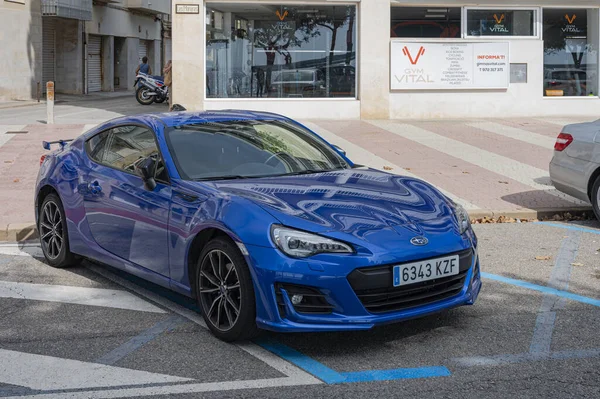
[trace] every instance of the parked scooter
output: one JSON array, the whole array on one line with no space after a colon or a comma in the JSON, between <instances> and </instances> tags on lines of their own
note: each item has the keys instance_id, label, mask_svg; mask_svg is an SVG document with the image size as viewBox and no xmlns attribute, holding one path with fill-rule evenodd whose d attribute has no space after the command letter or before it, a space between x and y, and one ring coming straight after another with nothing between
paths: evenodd
<instances>
[{"instance_id":1,"label":"parked scooter","mask_svg":"<svg viewBox=\"0 0 600 399\"><path fill-rule=\"evenodd\" d=\"M143 105L149 105L154 102L161 103L168 99L168 86L165 85L162 77L154 76L139 72L133 87L137 87L136 92L136 98L139 103Z\"/></svg>"}]
</instances>

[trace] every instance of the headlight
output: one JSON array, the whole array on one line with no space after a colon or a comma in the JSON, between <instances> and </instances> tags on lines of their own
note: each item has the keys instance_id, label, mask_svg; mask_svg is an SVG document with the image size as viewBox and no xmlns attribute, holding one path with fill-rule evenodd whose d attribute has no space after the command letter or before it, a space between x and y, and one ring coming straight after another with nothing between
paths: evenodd
<instances>
[{"instance_id":1,"label":"headlight","mask_svg":"<svg viewBox=\"0 0 600 399\"><path fill-rule=\"evenodd\" d=\"M459 230L461 235L465 233L468 229L470 226L470 219L468 214L466 210L461 205L455 204L454 203L454 207L455 215L456 215L459 226Z\"/></svg>"},{"instance_id":2,"label":"headlight","mask_svg":"<svg viewBox=\"0 0 600 399\"><path fill-rule=\"evenodd\" d=\"M272 237L278 248L288 255L294 257L308 257L320 253L354 253L353 249L347 244L324 237L309 233L281 226L274 226L271 230Z\"/></svg>"}]
</instances>

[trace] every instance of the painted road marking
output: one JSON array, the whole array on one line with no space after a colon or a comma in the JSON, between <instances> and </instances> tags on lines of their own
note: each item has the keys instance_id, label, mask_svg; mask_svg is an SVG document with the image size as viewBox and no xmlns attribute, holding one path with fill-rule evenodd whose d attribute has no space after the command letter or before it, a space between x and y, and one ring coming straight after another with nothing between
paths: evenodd
<instances>
[{"instance_id":1,"label":"painted road marking","mask_svg":"<svg viewBox=\"0 0 600 399\"><path fill-rule=\"evenodd\" d=\"M554 149L555 139L539 134L530 132L525 130L508 126L493 122L481 121L477 121L479 122L467 123L467 125L481 130L528 143L549 149Z\"/></svg>"},{"instance_id":2,"label":"painted road marking","mask_svg":"<svg viewBox=\"0 0 600 399\"><path fill-rule=\"evenodd\" d=\"M200 314L177 303L154 293L112 273L97 265L89 263L85 263L85 267L109 280L130 290L193 322L206 329L208 328ZM234 345L258 359L277 371L287 376L293 382L285 385L297 385L318 384L322 382L310 375L310 374L259 346L253 343L236 343Z\"/></svg>"},{"instance_id":3,"label":"painted road marking","mask_svg":"<svg viewBox=\"0 0 600 399\"><path fill-rule=\"evenodd\" d=\"M27 126L25 125L0 125L0 147L1 147L9 141L15 135L11 134L6 134L6 132L11 131L18 131L22 130Z\"/></svg>"},{"instance_id":4,"label":"painted road marking","mask_svg":"<svg viewBox=\"0 0 600 399\"><path fill-rule=\"evenodd\" d=\"M530 353L549 353L551 350L552 337L556 319L556 310L563 310L566 304L566 299L545 293L537 317L530 349ZM548 287L564 291L568 289L572 265L576 258L581 238L583 233L579 231L570 231L568 236L564 239L559 251L557 258L548 283Z\"/></svg>"},{"instance_id":5,"label":"painted road marking","mask_svg":"<svg viewBox=\"0 0 600 399\"><path fill-rule=\"evenodd\" d=\"M384 166L393 168L393 173L419 179L426 181L426 180L378 156L343 138L328 130L321 127L315 123L303 121L302 123L328 141L343 148L347 153L349 159L358 164L366 165L379 170L384 170ZM454 194L438 188L442 193L464 207L468 210L477 210L481 207L459 197Z\"/></svg>"},{"instance_id":6,"label":"painted road marking","mask_svg":"<svg viewBox=\"0 0 600 399\"><path fill-rule=\"evenodd\" d=\"M600 307L600 300L571 293L571 292L559 290L549 287L542 286L524 281L505 277L493 274L482 272L481 274L483 278L489 279L516 286L552 295L595 306Z\"/></svg>"},{"instance_id":7,"label":"painted road marking","mask_svg":"<svg viewBox=\"0 0 600 399\"><path fill-rule=\"evenodd\" d=\"M159 322L150 328L144 331L118 347L96 360L95 363L107 365L113 365L130 354L136 351L149 342L153 340L165 332L170 331L186 322L183 318L178 315L174 315Z\"/></svg>"},{"instance_id":8,"label":"painted road marking","mask_svg":"<svg viewBox=\"0 0 600 399\"><path fill-rule=\"evenodd\" d=\"M8 244L0 244L0 255L19 256L35 257L39 258L43 258L43 252L39 244L40 243L24 244L15 244L12 243Z\"/></svg>"},{"instance_id":9,"label":"painted road marking","mask_svg":"<svg viewBox=\"0 0 600 399\"><path fill-rule=\"evenodd\" d=\"M369 121L369 123L395 134L456 158L460 159L487 170L507 177L538 190L543 190L553 195L578 205L589 205L581 201L573 198L556 190L550 183L549 175L547 171L514 160L447 137L432 132L412 125L386 121Z\"/></svg>"},{"instance_id":10,"label":"painted road marking","mask_svg":"<svg viewBox=\"0 0 600 399\"><path fill-rule=\"evenodd\" d=\"M193 383L170 385L141 387L137 388L121 388L111 389L63 392L53 393L44 393L25 396L26 398L33 399L95 399L122 398L141 397L163 395L167 396L171 395L197 393L204 392L216 392L249 389L272 388L301 385L309 385L309 383L299 384L289 377L283 377L279 378L220 382L202 383ZM23 396L8 396L1 399L23 399Z\"/></svg>"},{"instance_id":11,"label":"painted road marking","mask_svg":"<svg viewBox=\"0 0 600 399\"><path fill-rule=\"evenodd\" d=\"M162 383L191 381L189 378L185 378L93 363L14 351L0 349L0 382L40 390L88 389L93 388Z\"/></svg>"},{"instance_id":12,"label":"painted road marking","mask_svg":"<svg viewBox=\"0 0 600 399\"><path fill-rule=\"evenodd\" d=\"M450 376L450 372L445 366L440 366L413 368L406 368L383 370L374 370L354 372L338 372L326 366L310 357L303 354L290 347L269 339L261 339L256 342L265 348L317 377L328 384L333 384L378 381L404 379L429 378L435 377Z\"/></svg>"},{"instance_id":13,"label":"painted road marking","mask_svg":"<svg viewBox=\"0 0 600 399\"><path fill-rule=\"evenodd\" d=\"M499 355L484 357L477 356L457 358L450 359L452 362L464 367L491 366L498 366L517 363L530 362L549 360L559 360L578 359L600 357L600 348L594 349L562 351L558 351L546 353L526 353L510 355Z\"/></svg>"},{"instance_id":14,"label":"painted road marking","mask_svg":"<svg viewBox=\"0 0 600 399\"><path fill-rule=\"evenodd\" d=\"M596 119L590 118L585 118L585 120L582 116L582 118L577 120L573 119L557 118L535 118L540 121L553 124L563 127L567 125L580 123L591 122L595 120Z\"/></svg>"},{"instance_id":15,"label":"painted road marking","mask_svg":"<svg viewBox=\"0 0 600 399\"><path fill-rule=\"evenodd\" d=\"M0 281L0 297L65 303L122 309L156 313L166 313L165 311L154 305L126 291L100 288L95 288L53 285Z\"/></svg>"},{"instance_id":16,"label":"painted road marking","mask_svg":"<svg viewBox=\"0 0 600 399\"><path fill-rule=\"evenodd\" d=\"M580 231L586 233L596 234L600 234L600 230L599 229L595 229L575 226L573 225L569 225L557 223L547 222L534 222L534 224L536 224L550 226L564 229L576 231Z\"/></svg>"}]
</instances>

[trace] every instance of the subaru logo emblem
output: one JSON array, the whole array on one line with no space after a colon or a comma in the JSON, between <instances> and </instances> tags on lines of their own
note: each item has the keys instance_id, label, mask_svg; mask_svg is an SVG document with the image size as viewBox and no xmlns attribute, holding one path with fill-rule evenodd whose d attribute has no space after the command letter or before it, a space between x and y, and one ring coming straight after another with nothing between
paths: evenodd
<instances>
[{"instance_id":1,"label":"subaru logo emblem","mask_svg":"<svg viewBox=\"0 0 600 399\"><path fill-rule=\"evenodd\" d=\"M412 244L416 246L423 246L428 244L428 239L424 237L420 236L416 236L418 237L414 237L410 240L411 244Z\"/></svg>"}]
</instances>

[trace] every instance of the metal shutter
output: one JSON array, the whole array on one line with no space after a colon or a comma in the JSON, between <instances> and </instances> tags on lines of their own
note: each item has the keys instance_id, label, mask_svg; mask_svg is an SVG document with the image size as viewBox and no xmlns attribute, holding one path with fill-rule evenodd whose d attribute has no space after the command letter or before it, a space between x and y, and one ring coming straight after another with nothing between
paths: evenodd
<instances>
[{"instance_id":1,"label":"metal shutter","mask_svg":"<svg viewBox=\"0 0 600 399\"><path fill-rule=\"evenodd\" d=\"M142 63L142 59L143 57L148 55L148 49L147 42L144 40L140 40L139 45L139 62Z\"/></svg>"},{"instance_id":2,"label":"metal shutter","mask_svg":"<svg viewBox=\"0 0 600 399\"><path fill-rule=\"evenodd\" d=\"M55 18L44 17L42 20L42 61L43 65L42 72L42 92L46 93L46 83L49 81L55 81L55 24Z\"/></svg>"},{"instance_id":3,"label":"metal shutter","mask_svg":"<svg viewBox=\"0 0 600 399\"><path fill-rule=\"evenodd\" d=\"M102 80L101 76L102 58L101 52L102 40L101 36L90 35L88 42L88 93L101 91Z\"/></svg>"}]
</instances>

